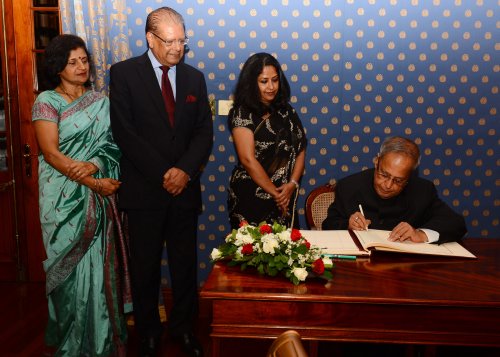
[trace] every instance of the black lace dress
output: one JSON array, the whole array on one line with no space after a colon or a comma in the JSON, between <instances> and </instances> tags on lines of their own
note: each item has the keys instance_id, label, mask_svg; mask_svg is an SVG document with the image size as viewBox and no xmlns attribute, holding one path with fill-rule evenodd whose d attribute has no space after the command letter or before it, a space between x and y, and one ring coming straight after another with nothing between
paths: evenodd
<instances>
[{"instance_id":1,"label":"black lace dress","mask_svg":"<svg viewBox=\"0 0 500 357\"><path fill-rule=\"evenodd\" d=\"M238 127L246 127L254 132L255 150L256 157L276 187L289 182L299 153L305 149L307 143L304 130L296 111L290 106L286 108L275 112L264 119L247 112L241 108L231 112L228 119L230 129ZM239 161L237 165L233 170L230 181L228 200L228 208L231 227L238 228L241 221L245 219L248 223L256 225L263 221L271 222L276 221L289 227L291 223L294 197L290 200L289 213L284 217L271 195L267 193L253 181ZM296 217L294 223L299 222Z\"/></svg>"}]
</instances>

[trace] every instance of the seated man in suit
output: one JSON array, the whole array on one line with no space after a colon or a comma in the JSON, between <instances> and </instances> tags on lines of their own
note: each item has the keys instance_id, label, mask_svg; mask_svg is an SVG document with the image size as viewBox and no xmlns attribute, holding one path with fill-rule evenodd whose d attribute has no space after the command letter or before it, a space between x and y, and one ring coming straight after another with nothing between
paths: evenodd
<instances>
[{"instance_id":1,"label":"seated man in suit","mask_svg":"<svg viewBox=\"0 0 500 357\"><path fill-rule=\"evenodd\" d=\"M437 190L432 182L418 177L414 172L420 161L420 154L418 146L411 140L400 137L386 138L375 161L375 168L366 170L339 180L336 186L335 200L329 208L327 216L322 225L322 229L342 229L363 230L368 228L390 230L389 240L393 241L434 242L442 243L461 239L467 231L463 217L455 212L438 197Z\"/></svg>"}]
</instances>

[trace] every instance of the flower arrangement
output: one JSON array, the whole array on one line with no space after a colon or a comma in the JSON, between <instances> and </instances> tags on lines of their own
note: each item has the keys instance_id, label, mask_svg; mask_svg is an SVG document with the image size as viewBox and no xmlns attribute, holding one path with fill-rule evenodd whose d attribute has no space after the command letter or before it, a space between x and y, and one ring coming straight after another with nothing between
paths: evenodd
<instances>
[{"instance_id":1,"label":"flower arrangement","mask_svg":"<svg viewBox=\"0 0 500 357\"><path fill-rule=\"evenodd\" d=\"M330 280L332 276L333 263L330 258L323 257L321 248L311 245L302 235L298 229L288 229L284 226L277 223L270 225L265 222L255 226L243 222L238 229L233 229L231 233L226 236L225 242L213 250L210 257L213 262L229 258L229 266L241 265L241 271L250 266L255 267L261 275L275 276L281 272L293 283L297 285L305 280L310 275L318 276Z\"/></svg>"}]
</instances>

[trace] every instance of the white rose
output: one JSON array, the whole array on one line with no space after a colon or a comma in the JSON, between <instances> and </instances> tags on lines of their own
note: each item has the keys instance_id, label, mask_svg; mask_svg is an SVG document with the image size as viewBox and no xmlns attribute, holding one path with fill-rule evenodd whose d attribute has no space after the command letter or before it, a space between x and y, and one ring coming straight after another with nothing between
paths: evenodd
<instances>
[{"instance_id":1,"label":"white rose","mask_svg":"<svg viewBox=\"0 0 500 357\"><path fill-rule=\"evenodd\" d=\"M291 234L289 230L285 230L277 234L278 235L278 239L282 242L286 243L287 242L291 242Z\"/></svg>"},{"instance_id":2,"label":"white rose","mask_svg":"<svg viewBox=\"0 0 500 357\"><path fill-rule=\"evenodd\" d=\"M292 272L298 279L300 281L305 281L308 274L306 268L301 268L297 267L293 269Z\"/></svg>"},{"instance_id":3,"label":"white rose","mask_svg":"<svg viewBox=\"0 0 500 357\"><path fill-rule=\"evenodd\" d=\"M238 233L247 234L250 229L254 229L255 227L251 225L247 224L245 225L244 225L238 228L237 231Z\"/></svg>"},{"instance_id":4,"label":"white rose","mask_svg":"<svg viewBox=\"0 0 500 357\"><path fill-rule=\"evenodd\" d=\"M243 256L242 253L242 246L238 247L236 252L235 253L235 257L237 258L241 258Z\"/></svg>"},{"instance_id":5,"label":"white rose","mask_svg":"<svg viewBox=\"0 0 500 357\"><path fill-rule=\"evenodd\" d=\"M263 247L262 247L264 252L273 255L275 254L275 248L279 248L279 243L277 239L273 235L269 234L265 234L261 239L262 243L263 243Z\"/></svg>"},{"instance_id":6,"label":"white rose","mask_svg":"<svg viewBox=\"0 0 500 357\"><path fill-rule=\"evenodd\" d=\"M241 246L247 244L253 244L253 239L251 235L247 234L243 234L239 232L236 235L236 239L234 243L237 246Z\"/></svg>"},{"instance_id":7,"label":"white rose","mask_svg":"<svg viewBox=\"0 0 500 357\"><path fill-rule=\"evenodd\" d=\"M213 261L215 261L221 258L221 253L219 249L215 248L214 247L210 255L210 256Z\"/></svg>"},{"instance_id":8,"label":"white rose","mask_svg":"<svg viewBox=\"0 0 500 357\"><path fill-rule=\"evenodd\" d=\"M333 266L333 261L328 257L323 257L322 260L324 264L325 267L332 266Z\"/></svg>"}]
</instances>

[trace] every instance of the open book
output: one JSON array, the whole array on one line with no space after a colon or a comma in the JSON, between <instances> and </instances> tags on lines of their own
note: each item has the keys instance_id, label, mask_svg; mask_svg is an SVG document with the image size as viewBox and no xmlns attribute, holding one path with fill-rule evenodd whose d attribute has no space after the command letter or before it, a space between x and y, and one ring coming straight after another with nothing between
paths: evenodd
<instances>
[{"instance_id":1,"label":"open book","mask_svg":"<svg viewBox=\"0 0 500 357\"><path fill-rule=\"evenodd\" d=\"M392 242L388 240L390 231L384 230L370 229L366 231L353 231L359 241L361 248L357 245L347 230L313 231L301 231L303 235L310 243L323 248L326 253L331 254L354 255L360 256L370 254L372 250L376 250L405 253L472 258L477 258L457 242L444 243L439 245L435 244L406 242Z\"/></svg>"}]
</instances>

